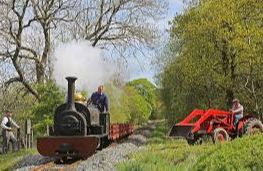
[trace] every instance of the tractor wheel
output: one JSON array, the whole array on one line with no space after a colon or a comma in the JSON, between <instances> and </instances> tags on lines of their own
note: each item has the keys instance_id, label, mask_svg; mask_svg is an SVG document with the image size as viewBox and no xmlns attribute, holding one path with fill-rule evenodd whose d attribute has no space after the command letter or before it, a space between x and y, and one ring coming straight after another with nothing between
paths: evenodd
<instances>
[{"instance_id":1,"label":"tractor wheel","mask_svg":"<svg viewBox=\"0 0 263 171\"><path fill-rule=\"evenodd\" d=\"M222 142L227 141L229 140L229 136L227 132L224 128L216 128L213 132L212 139L214 143Z\"/></svg>"},{"instance_id":2,"label":"tractor wheel","mask_svg":"<svg viewBox=\"0 0 263 171\"><path fill-rule=\"evenodd\" d=\"M202 143L202 139L203 138L199 137L192 140L193 139L187 139L188 144L191 145L201 145Z\"/></svg>"},{"instance_id":3,"label":"tractor wheel","mask_svg":"<svg viewBox=\"0 0 263 171\"><path fill-rule=\"evenodd\" d=\"M262 122L258 119L254 118L251 118L247 120L244 125L244 134L248 135L252 135L258 133L263 132L263 126Z\"/></svg>"},{"instance_id":4,"label":"tractor wheel","mask_svg":"<svg viewBox=\"0 0 263 171\"><path fill-rule=\"evenodd\" d=\"M189 145L198 145L210 143L212 138L211 135L203 135L199 136L200 137L193 139L195 140L187 140Z\"/></svg>"}]
</instances>

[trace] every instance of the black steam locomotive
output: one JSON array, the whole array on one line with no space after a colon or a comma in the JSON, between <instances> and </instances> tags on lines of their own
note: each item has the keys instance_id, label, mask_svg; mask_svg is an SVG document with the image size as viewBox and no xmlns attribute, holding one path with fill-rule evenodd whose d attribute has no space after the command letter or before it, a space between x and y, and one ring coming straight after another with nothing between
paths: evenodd
<instances>
[{"instance_id":1,"label":"black steam locomotive","mask_svg":"<svg viewBox=\"0 0 263 171\"><path fill-rule=\"evenodd\" d=\"M50 129L50 135L45 137L41 137L37 138L37 148L40 154L44 156L57 156L63 158L73 158L77 157L84 158L88 157L93 154L96 150L104 147L109 144L110 136L110 118L109 113L100 113L98 109L81 103L75 102L74 98L76 77L67 77L68 85L68 89L67 102L61 105L55 110L54 119L54 125Z\"/></svg>"}]
</instances>

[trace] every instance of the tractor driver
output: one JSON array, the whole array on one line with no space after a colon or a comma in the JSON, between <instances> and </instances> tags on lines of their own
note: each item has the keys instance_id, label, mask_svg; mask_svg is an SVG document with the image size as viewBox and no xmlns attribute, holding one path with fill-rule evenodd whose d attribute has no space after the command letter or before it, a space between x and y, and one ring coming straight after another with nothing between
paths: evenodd
<instances>
[{"instance_id":1,"label":"tractor driver","mask_svg":"<svg viewBox=\"0 0 263 171\"><path fill-rule=\"evenodd\" d=\"M232 108L229 110L235 115L235 119L234 123L235 127L237 125L239 120L243 117L243 107L239 102L239 100L235 98L234 100L233 98L232 104Z\"/></svg>"},{"instance_id":2,"label":"tractor driver","mask_svg":"<svg viewBox=\"0 0 263 171\"><path fill-rule=\"evenodd\" d=\"M101 112L108 112L109 108L109 103L108 98L104 92L103 94L103 89L104 89L103 85L101 85L98 87L98 91L93 93L91 96L92 97L88 100L88 104L91 103L96 106L99 110Z\"/></svg>"}]
</instances>

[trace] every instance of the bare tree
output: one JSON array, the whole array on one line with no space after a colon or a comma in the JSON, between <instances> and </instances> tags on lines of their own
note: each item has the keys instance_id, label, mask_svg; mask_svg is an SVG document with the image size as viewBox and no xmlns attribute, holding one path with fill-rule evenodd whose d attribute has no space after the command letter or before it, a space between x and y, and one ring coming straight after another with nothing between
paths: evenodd
<instances>
[{"instance_id":1,"label":"bare tree","mask_svg":"<svg viewBox=\"0 0 263 171\"><path fill-rule=\"evenodd\" d=\"M103 48L114 49L118 52L118 55L125 57L125 52L132 49L137 51L141 51L144 47L152 48L159 37L158 27L156 23L163 15L168 4L163 0L100 0L88 2L84 0L79 3L77 7L79 8L76 13L76 21L74 26L72 27L76 30L74 36L77 38L84 38L87 40L91 41L93 46L101 45Z\"/></svg>"},{"instance_id":2,"label":"bare tree","mask_svg":"<svg viewBox=\"0 0 263 171\"><path fill-rule=\"evenodd\" d=\"M14 76L5 82L8 85L15 82L21 82L27 90L38 99L38 93L30 84L35 82L39 83L44 82L45 70L50 53L52 49L51 42L52 44L51 36L52 32L60 21L64 21L68 18L67 14L67 10L75 4L70 1L64 0L52 0L48 1L38 0L7 0L2 2L0 8L3 12L1 15L2 21L0 27L0 39L2 43L0 46L0 54L1 58L9 59L15 71ZM33 65L35 67L29 67Z\"/></svg>"},{"instance_id":3,"label":"bare tree","mask_svg":"<svg viewBox=\"0 0 263 171\"><path fill-rule=\"evenodd\" d=\"M31 86L35 83L43 83L47 78L47 72L49 67L54 46L58 43L75 39L85 39L90 41L93 46L97 46L118 52L118 56L126 57L127 52L133 52L142 51L143 47L152 48L158 37L158 30L155 23L164 13L166 5L165 1L161 0L98 0L94 1L82 0L2 0L0 4L0 63L5 61L3 67L7 67L13 74L9 74L5 84L9 85L16 82L20 83L34 96L38 98L38 92Z\"/></svg>"}]
</instances>

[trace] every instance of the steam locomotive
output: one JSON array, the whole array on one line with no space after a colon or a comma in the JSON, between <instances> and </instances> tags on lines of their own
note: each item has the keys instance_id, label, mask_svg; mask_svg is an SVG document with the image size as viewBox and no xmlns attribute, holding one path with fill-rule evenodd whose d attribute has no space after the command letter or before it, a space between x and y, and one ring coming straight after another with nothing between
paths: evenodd
<instances>
[{"instance_id":1,"label":"steam locomotive","mask_svg":"<svg viewBox=\"0 0 263 171\"><path fill-rule=\"evenodd\" d=\"M110 117L109 113L101 113L96 107L92 106L88 106L82 103L75 102L74 98L76 77L66 77L68 84L68 90L67 101L63 104L56 108L54 116L54 125L50 127L49 132L49 136L37 138L37 148L39 153L44 156L48 156L52 157L56 156L63 159L72 158L86 158L94 154L97 149L101 149L109 145L110 141L130 135L133 131L133 126L130 124L110 124Z\"/></svg>"}]
</instances>

